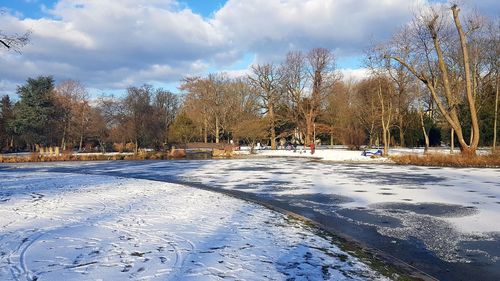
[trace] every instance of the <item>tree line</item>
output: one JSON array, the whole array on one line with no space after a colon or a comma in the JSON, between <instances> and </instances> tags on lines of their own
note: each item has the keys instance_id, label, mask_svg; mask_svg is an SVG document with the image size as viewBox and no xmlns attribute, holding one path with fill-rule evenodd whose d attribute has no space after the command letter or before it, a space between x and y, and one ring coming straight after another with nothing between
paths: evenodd
<instances>
[{"instance_id":1,"label":"tree line","mask_svg":"<svg viewBox=\"0 0 500 281\"><path fill-rule=\"evenodd\" d=\"M181 95L146 85L128 88L122 97L106 96L91 100L84 86L76 81L63 81L56 86L52 77L31 78L17 89L18 101L14 104L7 95L2 98L0 113L0 144L3 150L35 150L37 146L59 146L64 149L112 151L130 150L137 153L140 148L163 150L174 144L193 142L233 142L253 145L258 141L269 144L274 150L288 141L308 145L313 142L346 145L354 149L365 145L382 147L387 155L390 146L414 147L446 144L459 147L463 153L474 154L479 145L496 147L498 131L500 28L498 19L489 19L476 14L462 15L458 6L434 5L415 15L414 19L385 42L374 44L365 51L364 64L370 75L360 80L344 79L337 68L333 52L326 48L315 48L306 52L296 51L289 52L281 63L263 63L252 65L247 77L233 78L224 73L214 73L204 76L183 78L179 88Z\"/></svg>"}]
</instances>

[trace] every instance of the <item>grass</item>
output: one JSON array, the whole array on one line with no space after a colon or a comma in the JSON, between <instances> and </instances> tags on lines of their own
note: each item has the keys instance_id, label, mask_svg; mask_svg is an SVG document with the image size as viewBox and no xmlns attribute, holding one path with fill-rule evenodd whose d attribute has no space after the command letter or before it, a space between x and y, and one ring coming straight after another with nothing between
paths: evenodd
<instances>
[{"instance_id":1,"label":"grass","mask_svg":"<svg viewBox=\"0 0 500 281\"><path fill-rule=\"evenodd\" d=\"M38 153L33 153L29 155L24 156L14 155L0 155L0 163L12 163L35 162L44 162L67 161L93 161L116 160L157 160L170 159L167 152L150 152L146 153L140 153L136 155L124 154L115 154L111 155L103 154L94 154L90 155L86 154L62 154L58 156L48 156L42 155Z\"/></svg>"},{"instance_id":2,"label":"grass","mask_svg":"<svg viewBox=\"0 0 500 281\"><path fill-rule=\"evenodd\" d=\"M485 168L500 167L500 153L496 152L488 155L467 155L455 154L451 155L439 153L431 153L423 155L412 155L414 154L392 156L389 158L397 164L404 165L433 166L450 167L472 167Z\"/></svg>"}]
</instances>

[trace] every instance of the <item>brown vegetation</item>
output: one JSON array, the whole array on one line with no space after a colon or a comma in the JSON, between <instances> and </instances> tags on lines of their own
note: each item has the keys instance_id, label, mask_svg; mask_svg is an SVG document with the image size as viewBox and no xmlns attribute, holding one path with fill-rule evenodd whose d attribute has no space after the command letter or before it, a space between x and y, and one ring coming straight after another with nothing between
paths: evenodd
<instances>
[{"instance_id":1,"label":"brown vegetation","mask_svg":"<svg viewBox=\"0 0 500 281\"><path fill-rule=\"evenodd\" d=\"M438 153L431 153L424 155L404 155L392 156L389 158L397 164L402 165L435 166L450 167L479 167L483 168L494 167L500 167L500 153L496 153L485 155L471 155L459 154L453 155Z\"/></svg>"},{"instance_id":2,"label":"brown vegetation","mask_svg":"<svg viewBox=\"0 0 500 281\"><path fill-rule=\"evenodd\" d=\"M32 153L28 155L0 155L0 163L14 163L37 162L45 162L68 161L89 161L124 160L164 160L172 158L167 152L146 152L148 153L130 154L62 154L59 156L45 156L38 153Z\"/></svg>"}]
</instances>

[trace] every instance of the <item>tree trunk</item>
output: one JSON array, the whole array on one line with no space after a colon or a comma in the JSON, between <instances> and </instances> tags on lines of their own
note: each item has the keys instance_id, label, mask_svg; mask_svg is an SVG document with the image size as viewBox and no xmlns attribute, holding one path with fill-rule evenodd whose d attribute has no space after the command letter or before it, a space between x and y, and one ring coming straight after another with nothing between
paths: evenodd
<instances>
[{"instance_id":1,"label":"tree trunk","mask_svg":"<svg viewBox=\"0 0 500 281\"><path fill-rule=\"evenodd\" d=\"M308 145L311 143L311 139L313 134L313 128L312 113L311 113L306 116L306 133L304 145Z\"/></svg>"},{"instance_id":2,"label":"tree trunk","mask_svg":"<svg viewBox=\"0 0 500 281\"><path fill-rule=\"evenodd\" d=\"M386 110L384 99L382 92L382 87L379 80L379 84L378 93L381 109L381 117L382 131L383 129L382 136L384 148L383 155L387 156L389 152L389 145L390 137L389 133L390 117L390 108ZM386 116L386 111L388 112L388 116Z\"/></svg>"},{"instance_id":3,"label":"tree trunk","mask_svg":"<svg viewBox=\"0 0 500 281\"><path fill-rule=\"evenodd\" d=\"M399 115L399 132L400 142L400 146L403 147L405 146L405 139L403 127L403 117L401 113Z\"/></svg>"},{"instance_id":4,"label":"tree trunk","mask_svg":"<svg viewBox=\"0 0 500 281\"><path fill-rule=\"evenodd\" d=\"M384 122L382 120L383 126L383 142L384 148L383 152L384 156L388 155L389 145L389 140L388 131L385 126Z\"/></svg>"},{"instance_id":5,"label":"tree trunk","mask_svg":"<svg viewBox=\"0 0 500 281\"><path fill-rule=\"evenodd\" d=\"M83 135L80 135L79 147L79 151L82 151L83 141Z\"/></svg>"},{"instance_id":6,"label":"tree trunk","mask_svg":"<svg viewBox=\"0 0 500 281\"><path fill-rule=\"evenodd\" d=\"M497 134L497 128L498 112L499 94L499 79L498 74L497 72L496 79L496 84L495 103L494 119L493 138L493 150L496 150Z\"/></svg>"},{"instance_id":7,"label":"tree trunk","mask_svg":"<svg viewBox=\"0 0 500 281\"><path fill-rule=\"evenodd\" d=\"M215 142L218 143L219 143L220 139L219 138L219 129L220 131L219 124L219 120L218 116L216 116L215 123L216 123L215 126L216 124L215 131Z\"/></svg>"},{"instance_id":8,"label":"tree trunk","mask_svg":"<svg viewBox=\"0 0 500 281\"><path fill-rule=\"evenodd\" d=\"M469 106L471 118L472 131L471 133L473 136L471 141L470 146L462 147L461 151L467 154L475 154L479 143L479 125L478 121L477 110L474 97L472 91L472 84L470 70L470 62L467 45L466 36L464 32L458 15L460 11L456 5L453 5L452 8L453 16L456 28L459 35L462 54L464 73L466 85L466 89L467 99Z\"/></svg>"},{"instance_id":9,"label":"tree trunk","mask_svg":"<svg viewBox=\"0 0 500 281\"><path fill-rule=\"evenodd\" d=\"M275 121L274 108L273 104L269 103L269 109L268 107L269 112L270 124L270 134L271 148L272 150L276 150L276 140Z\"/></svg>"},{"instance_id":10,"label":"tree trunk","mask_svg":"<svg viewBox=\"0 0 500 281\"><path fill-rule=\"evenodd\" d=\"M330 138L330 144L332 147L333 149L334 141L334 129L332 125L331 129Z\"/></svg>"},{"instance_id":11,"label":"tree trunk","mask_svg":"<svg viewBox=\"0 0 500 281\"><path fill-rule=\"evenodd\" d=\"M66 131L64 128L63 133L63 134L61 142L61 147L62 151L65 151L66 149L66 141L65 139Z\"/></svg>"},{"instance_id":12,"label":"tree trunk","mask_svg":"<svg viewBox=\"0 0 500 281\"><path fill-rule=\"evenodd\" d=\"M372 121L369 134L370 134L369 139L369 143L370 147L373 147L374 135L374 131L375 123L376 122Z\"/></svg>"},{"instance_id":13,"label":"tree trunk","mask_svg":"<svg viewBox=\"0 0 500 281\"><path fill-rule=\"evenodd\" d=\"M455 132L453 128L451 128L450 137L450 153L453 154L454 152L454 136Z\"/></svg>"},{"instance_id":14,"label":"tree trunk","mask_svg":"<svg viewBox=\"0 0 500 281\"><path fill-rule=\"evenodd\" d=\"M204 118L204 124L203 135L204 143L208 143L208 122L206 118Z\"/></svg>"},{"instance_id":15,"label":"tree trunk","mask_svg":"<svg viewBox=\"0 0 500 281\"><path fill-rule=\"evenodd\" d=\"M421 109L419 109L419 114L421 123L421 127L423 132L425 144L424 150L424 154L428 152L429 146L429 137L426 130L423 115L423 113Z\"/></svg>"}]
</instances>

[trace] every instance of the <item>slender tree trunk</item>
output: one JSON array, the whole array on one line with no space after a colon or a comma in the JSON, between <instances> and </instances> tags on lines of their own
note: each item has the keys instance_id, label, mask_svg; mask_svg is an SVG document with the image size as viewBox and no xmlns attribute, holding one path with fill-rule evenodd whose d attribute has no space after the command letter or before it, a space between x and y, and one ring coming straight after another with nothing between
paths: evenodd
<instances>
[{"instance_id":1,"label":"slender tree trunk","mask_svg":"<svg viewBox=\"0 0 500 281\"><path fill-rule=\"evenodd\" d=\"M386 109L385 104L384 98L382 92L382 87L379 80L379 84L378 93L381 109L381 117L382 131L382 136L384 148L383 155L386 156L388 155L389 151L390 131L389 133L390 117L390 108ZM385 115L388 114L388 116ZM387 111L388 113L385 112Z\"/></svg>"},{"instance_id":2,"label":"slender tree trunk","mask_svg":"<svg viewBox=\"0 0 500 281\"><path fill-rule=\"evenodd\" d=\"M420 108L419 111L419 115L421 123L421 126L424 137L425 144L424 150L424 154L428 152L429 146L429 137L427 133L427 131L425 127L425 124L422 110Z\"/></svg>"},{"instance_id":3,"label":"slender tree trunk","mask_svg":"<svg viewBox=\"0 0 500 281\"><path fill-rule=\"evenodd\" d=\"M455 131L452 127L451 129L450 136L450 153L453 154L454 152L454 137Z\"/></svg>"},{"instance_id":4,"label":"slender tree trunk","mask_svg":"<svg viewBox=\"0 0 500 281\"><path fill-rule=\"evenodd\" d=\"M330 140L330 144L333 148L334 142L334 128L335 127L331 126Z\"/></svg>"},{"instance_id":5,"label":"slender tree trunk","mask_svg":"<svg viewBox=\"0 0 500 281\"><path fill-rule=\"evenodd\" d=\"M61 147L62 151L65 151L66 149L66 136L67 126L65 125L63 129L63 132L61 142Z\"/></svg>"},{"instance_id":6,"label":"slender tree trunk","mask_svg":"<svg viewBox=\"0 0 500 281\"><path fill-rule=\"evenodd\" d=\"M499 94L499 79L498 74L497 72L496 79L496 84L495 103L494 119L493 138L493 150L496 150L497 134L497 128L498 112Z\"/></svg>"},{"instance_id":7,"label":"slender tree trunk","mask_svg":"<svg viewBox=\"0 0 500 281\"><path fill-rule=\"evenodd\" d=\"M81 151L83 143L84 136L85 132L85 110L82 106L82 114L80 130L80 142L79 147L80 151Z\"/></svg>"},{"instance_id":8,"label":"slender tree trunk","mask_svg":"<svg viewBox=\"0 0 500 281\"><path fill-rule=\"evenodd\" d=\"M313 134L313 120L312 113L310 113L306 115L306 132L305 141L305 145L309 145L311 143L311 139Z\"/></svg>"},{"instance_id":9,"label":"slender tree trunk","mask_svg":"<svg viewBox=\"0 0 500 281\"><path fill-rule=\"evenodd\" d=\"M470 146L461 147L462 153L471 154L476 154L476 150L478 146L479 142L479 125L478 121L477 110L474 97L472 91L472 84L470 72L470 62L467 44L467 40L460 21L459 14L459 10L455 4L452 8L453 16L456 28L459 35L460 43L462 54L463 66L466 85L466 93L470 111L472 127L472 133L473 137Z\"/></svg>"},{"instance_id":10,"label":"slender tree trunk","mask_svg":"<svg viewBox=\"0 0 500 281\"><path fill-rule=\"evenodd\" d=\"M208 143L208 122L205 116L204 120L204 124L203 135L204 143Z\"/></svg>"},{"instance_id":11,"label":"slender tree trunk","mask_svg":"<svg viewBox=\"0 0 500 281\"><path fill-rule=\"evenodd\" d=\"M215 126L216 124L215 131L215 142L218 144L220 140L219 137L219 132L220 128L219 127L219 120L218 116L216 116L215 123L216 123Z\"/></svg>"},{"instance_id":12,"label":"slender tree trunk","mask_svg":"<svg viewBox=\"0 0 500 281\"><path fill-rule=\"evenodd\" d=\"M270 134L271 148L272 150L276 150L276 139L275 122L274 107L272 103L269 103L269 109L270 127Z\"/></svg>"},{"instance_id":13,"label":"slender tree trunk","mask_svg":"<svg viewBox=\"0 0 500 281\"><path fill-rule=\"evenodd\" d=\"M404 134L403 125L404 122L402 114L400 112L399 117L399 132L400 142L400 146L403 147L405 146L405 138Z\"/></svg>"},{"instance_id":14,"label":"slender tree trunk","mask_svg":"<svg viewBox=\"0 0 500 281\"><path fill-rule=\"evenodd\" d=\"M373 147L374 137L374 131L375 123L376 122L372 121L369 134L370 134L369 139L370 148L371 147Z\"/></svg>"},{"instance_id":15,"label":"slender tree trunk","mask_svg":"<svg viewBox=\"0 0 500 281\"><path fill-rule=\"evenodd\" d=\"M79 151L82 151L83 141L83 135L80 135L79 147Z\"/></svg>"}]
</instances>

